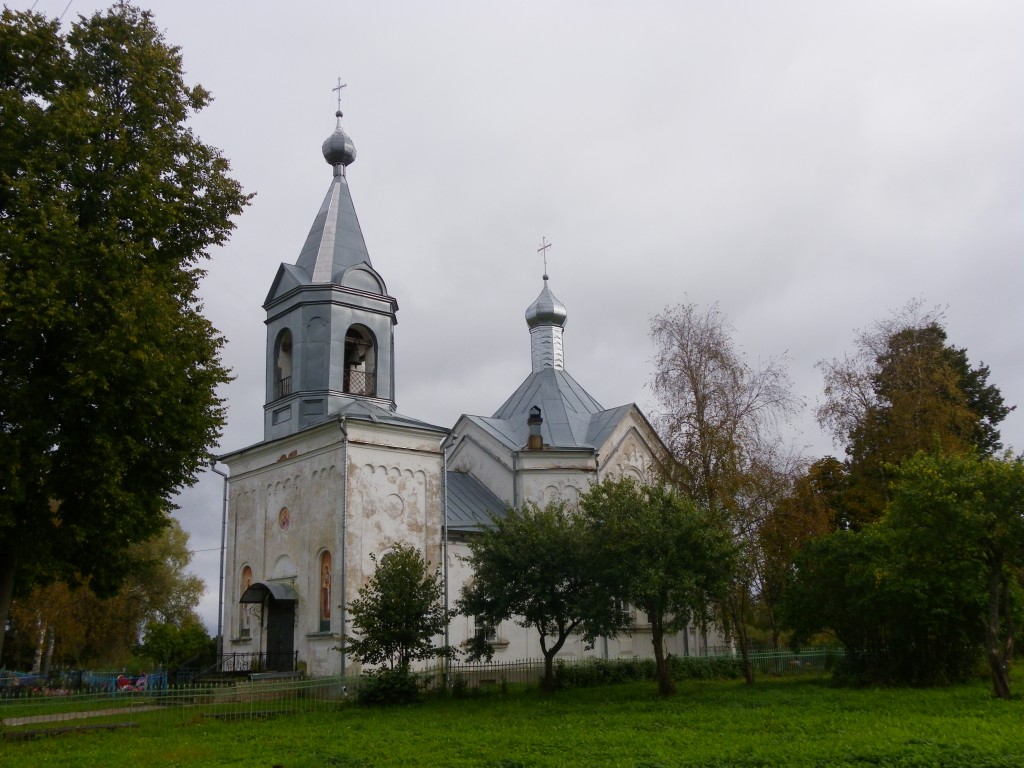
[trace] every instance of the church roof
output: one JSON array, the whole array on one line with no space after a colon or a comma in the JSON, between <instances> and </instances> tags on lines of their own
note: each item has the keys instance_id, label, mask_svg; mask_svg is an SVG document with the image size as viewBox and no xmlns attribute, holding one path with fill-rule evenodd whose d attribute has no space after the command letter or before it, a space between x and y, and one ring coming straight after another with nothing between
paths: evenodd
<instances>
[{"instance_id":1,"label":"church roof","mask_svg":"<svg viewBox=\"0 0 1024 768\"><path fill-rule=\"evenodd\" d=\"M527 443L529 410L534 406L540 407L543 421L541 431L545 446L551 448L576 449L597 449L604 444L611 432L632 406L626 405L606 410L563 369L546 368L529 375L516 391L498 410L492 417L465 416L512 450L522 449Z\"/></svg>"},{"instance_id":2,"label":"church roof","mask_svg":"<svg viewBox=\"0 0 1024 768\"><path fill-rule=\"evenodd\" d=\"M363 398L347 398L345 403L327 418L331 419L343 416L346 420L350 419L435 431L439 433L448 433L448 429L391 411Z\"/></svg>"},{"instance_id":3,"label":"church roof","mask_svg":"<svg viewBox=\"0 0 1024 768\"><path fill-rule=\"evenodd\" d=\"M551 413L544 403L549 403L567 416L571 414L595 414L605 409L574 380L565 369L544 368L530 374L517 389L494 414L492 418L505 420L527 415L530 408L534 405L540 406L544 412L545 421L558 418L557 414Z\"/></svg>"},{"instance_id":4,"label":"church roof","mask_svg":"<svg viewBox=\"0 0 1024 768\"><path fill-rule=\"evenodd\" d=\"M562 366L561 333L567 319L566 307L552 294L545 274L542 292L526 311L526 322L531 331L531 353L533 370L491 417L465 416L512 450L519 450L527 445L529 431L528 420L531 407L541 408L541 434L545 447L555 449L599 449L632 405L607 410L581 386Z\"/></svg>"},{"instance_id":5,"label":"church roof","mask_svg":"<svg viewBox=\"0 0 1024 768\"><path fill-rule=\"evenodd\" d=\"M341 128L341 114L339 110L337 127L323 144L322 151L326 161L333 167L334 175L295 264L282 264L266 303L300 285L344 283L346 271L360 265L371 272L380 284L375 283L369 288L375 293L383 293L383 285L374 271L353 203L345 170L355 159L355 148L350 139Z\"/></svg>"},{"instance_id":6,"label":"church roof","mask_svg":"<svg viewBox=\"0 0 1024 768\"><path fill-rule=\"evenodd\" d=\"M540 406L543 420L542 433L546 445L571 448L588 446L587 438L591 417L602 412L604 408L563 369L543 368L530 374L491 418L471 417L491 433L517 449L525 445L528 432L527 421L530 407Z\"/></svg>"},{"instance_id":7,"label":"church roof","mask_svg":"<svg viewBox=\"0 0 1024 768\"><path fill-rule=\"evenodd\" d=\"M309 283L331 283L339 273L362 262L372 266L366 245L356 214L346 177L342 174L336 174L318 212L296 263L309 277Z\"/></svg>"},{"instance_id":8,"label":"church roof","mask_svg":"<svg viewBox=\"0 0 1024 768\"><path fill-rule=\"evenodd\" d=\"M451 471L447 473L447 520L449 531L471 531L490 526L493 518L503 516L507 505L479 480L468 473Z\"/></svg>"}]
</instances>

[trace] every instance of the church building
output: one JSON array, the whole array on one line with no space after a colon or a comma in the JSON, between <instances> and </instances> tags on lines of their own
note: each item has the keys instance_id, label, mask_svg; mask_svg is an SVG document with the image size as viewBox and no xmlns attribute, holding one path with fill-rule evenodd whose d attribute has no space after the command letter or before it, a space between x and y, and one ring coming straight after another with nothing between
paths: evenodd
<instances>
[{"instance_id":1,"label":"church building","mask_svg":"<svg viewBox=\"0 0 1024 768\"><path fill-rule=\"evenodd\" d=\"M295 264L281 264L266 299L266 393L263 442L220 457L230 470L225 582L224 648L226 667L258 660L261 670L302 670L312 676L358 673L358 664L338 650L343 632L353 633L346 606L375 571L374 559L401 543L414 545L432 565L443 564L452 605L469 577L467 541L496 514L525 502L574 501L593 483L608 477L630 476L641 482L654 481L653 465L666 448L634 403L606 410L564 368L563 336L568 314L544 277L540 293L526 311L532 370L490 417L462 415L451 430L397 412L393 339L399 306L371 261L354 208L346 173L356 156L354 145L342 128L339 109L337 127L321 148L334 176ZM541 657L536 632L509 621L497 627L477 627L472 617L459 616L449 627L449 642L456 646L475 632L486 632L496 651L496 660ZM588 651L580 641L567 643L561 655L650 656L652 652L647 618L638 614L632 635L604 640ZM679 655L699 653L709 640L694 628L667 640L667 651Z\"/></svg>"}]
</instances>

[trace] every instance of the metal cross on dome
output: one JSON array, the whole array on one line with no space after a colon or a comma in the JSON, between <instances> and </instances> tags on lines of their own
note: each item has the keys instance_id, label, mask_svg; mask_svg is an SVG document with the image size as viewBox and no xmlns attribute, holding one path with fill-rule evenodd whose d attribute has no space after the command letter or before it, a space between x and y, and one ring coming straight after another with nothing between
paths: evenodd
<instances>
[{"instance_id":1,"label":"metal cross on dome","mask_svg":"<svg viewBox=\"0 0 1024 768\"><path fill-rule=\"evenodd\" d=\"M337 92L337 101L338 103L337 108L338 112L341 112L341 92L343 88L347 87L347 84L342 83L341 79L342 78L338 77L338 85L331 89Z\"/></svg>"},{"instance_id":2,"label":"metal cross on dome","mask_svg":"<svg viewBox=\"0 0 1024 768\"><path fill-rule=\"evenodd\" d=\"M547 267L547 251L551 246L553 244L546 242L546 237L542 237L542 242L540 246L537 250L537 252L542 254L544 262L544 270L543 279L548 280Z\"/></svg>"}]
</instances>

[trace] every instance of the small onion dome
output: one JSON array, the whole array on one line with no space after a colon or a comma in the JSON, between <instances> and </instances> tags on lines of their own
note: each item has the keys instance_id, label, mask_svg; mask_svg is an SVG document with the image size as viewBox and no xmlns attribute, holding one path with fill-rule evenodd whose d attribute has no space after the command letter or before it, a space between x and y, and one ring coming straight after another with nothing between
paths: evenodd
<instances>
[{"instance_id":1,"label":"small onion dome","mask_svg":"<svg viewBox=\"0 0 1024 768\"><path fill-rule=\"evenodd\" d=\"M322 151L326 161L333 166L348 166L356 159L356 152L353 142L343 130L341 126L342 111L337 111L336 115L338 119L336 130L323 142Z\"/></svg>"},{"instance_id":2,"label":"small onion dome","mask_svg":"<svg viewBox=\"0 0 1024 768\"><path fill-rule=\"evenodd\" d=\"M567 311L564 305L549 291L546 274L544 280L544 286L538 298L530 305L525 314L527 324L531 329L540 326L555 326L564 327L567 320Z\"/></svg>"}]
</instances>

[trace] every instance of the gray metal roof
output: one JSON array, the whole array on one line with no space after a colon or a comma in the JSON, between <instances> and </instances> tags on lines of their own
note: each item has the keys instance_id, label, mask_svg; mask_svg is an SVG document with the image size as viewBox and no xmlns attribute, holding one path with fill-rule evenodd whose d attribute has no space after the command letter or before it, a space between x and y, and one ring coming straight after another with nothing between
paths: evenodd
<instances>
[{"instance_id":1,"label":"gray metal roof","mask_svg":"<svg viewBox=\"0 0 1024 768\"><path fill-rule=\"evenodd\" d=\"M308 281L314 283L331 283L343 270L361 263L372 266L365 242L355 211L346 177L342 174L336 174L315 219L296 263L309 277Z\"/></svg>"},{"instance_id":2,"label":"gray metal roof","mask_svg":"<svg viewBox=\"0 0 1024 768\"><path fill-rule=\"evenodd\" d=\"M468 473L451 471L446 474L447 484L447 518L449 531L472 531L491 526L493 518L499 518L504 516L507 505L479 480Z\"/></svg>"},{"instance_id":3,"label":"gray metal roof","mask_svg":"<svg viewBox=\"0 0 1024 768\"><path fill-rule=\"evenodd\" d=\"M530 374L515 392L492 417L465 416L511 450L520 450L527 444L529 409L535 405L541 408L542 424L541 431L544 444L552 448L581 449L597 449L604 444L617 424L624 418L632 405L625 405L606 410L564 370L547 368Z\"/></svg>"},{"instance_id":4,"label":"gray metal roof","mask_svg":"<svg viewBox=\"0 0 1024 768\"><path fill-rule=\"evenodd\" d=\"M582 415L597 413L605 409L564 369L546 368L528 375L517 389L493 415L494 419L508 419L527 415L530 408L536 404L544 410L545 424L548 420L548 412L541 403L547 401L560 403L559 409L569 413Z\"/></svg>"},{"instance_id":5,"label":"gray metal roof","mask_svg":"<svg viewBox=\"0 0 1024 768\"><path fill-rule=\"evenodd\" d=\"M342 416L346 419L350 419L422 429L444 433L450 432L447 428L433 425L411 417L407 417L379 406L372 402L361 398L347 398L342 406L331 413L326 420Z\"/></svg>"},{"instance_id":6,"label":"gray metal roof","mask_svg":"<svg viewBox=\"0 0 1024 768\"><path fill-rule=\"evenodd\" d=\"M593 416L590 421L586 437L586 443L598 448L605 444L615 427L623 420L634 405L629 404L607 410Z\"/></svg>"},{"instance_id":7,"label":"gray metal roof","mask_svg":"<svg viewBox=\"0 0 1024 768\"><path fill-rule=\"evenodd\" d=\"M526 419L530 408L536 405L541 408L543 421L542 434L546 444L556 447L577 447L588 445L587 436L592 416L605 410L565 369L544 368L530 374L516 390L487 422L517 447L525 446L527 433Z\"/></svg>"}]
</instances>

